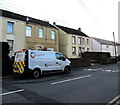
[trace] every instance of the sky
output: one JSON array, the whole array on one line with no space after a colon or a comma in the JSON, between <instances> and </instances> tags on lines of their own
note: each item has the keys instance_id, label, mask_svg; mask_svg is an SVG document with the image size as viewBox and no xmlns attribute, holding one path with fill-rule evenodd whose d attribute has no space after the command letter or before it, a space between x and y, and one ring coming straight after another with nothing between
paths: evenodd
<instances>
[{"instance_id":1,"label":"sky","mask_svg":"<svg viewBox=\"0 0 120 105\"><path fill-rule=\"evenodd\" d=\"M56 22L57 25L60 25L75 29L78 29L80 26L82 31L82 32L86 33L88 36L93 37L109 40L113 41L113 31L115 34L115 40L118 41L118 4L119 0L0 0L0 8L11 11L17 13L35 18L46 21L48 21L52 24L54 22Z\"/></svg>"}]
</instances>

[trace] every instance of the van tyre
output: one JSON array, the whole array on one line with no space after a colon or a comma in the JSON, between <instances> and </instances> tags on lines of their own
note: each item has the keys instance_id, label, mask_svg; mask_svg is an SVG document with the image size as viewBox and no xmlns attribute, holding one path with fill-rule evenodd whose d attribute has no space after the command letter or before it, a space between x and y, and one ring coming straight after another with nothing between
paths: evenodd
<instances>
[{"instance_id":1,"label":"van tyre","mask_svg":"<svg viewBox=\"0 0 120 105\"><path fill-rule=\"evenodd\" d=\"M64 68L64 73L66 74L70 73L70 69L71 70L69 66L68 66Z\"/></svg>"},{"instance_id":2,"label":"van tyre","mask_svg":"<svg viewBox=\"0 0 120 105\"><path fill-rule=\"evenodd\" d=\"M40 77L40 71L38 70L34 70L33 74L33 78L36 79Z\"/></svg>"}]
</instances>

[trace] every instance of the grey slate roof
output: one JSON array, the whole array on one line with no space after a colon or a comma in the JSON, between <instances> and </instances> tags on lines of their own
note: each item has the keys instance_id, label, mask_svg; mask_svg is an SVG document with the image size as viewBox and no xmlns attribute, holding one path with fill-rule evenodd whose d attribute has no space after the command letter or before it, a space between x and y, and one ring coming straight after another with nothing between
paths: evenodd
<instances>
[{"instance_id":1,"label":"grey slate roof","mask_svg":"<svg viewBox=\"0 0 120 105\"><path fill-rule=\"evenodd\" d=\"M0 13L1 11L0 16L1 16L5 17L19 20L27 22L26 21L26 19L29 18L29 22L31 23L40 24L38 25L49 27L57 29L55 28L57 27L55 27L48 22L37 19L30 17L22 15L15 13L5 10L0 9Z\"/></svg>"},{"instance_id":2,"label":"grey slate roof","mask_svg":"<svg viewBox=\"0 0 120 105\"><path fill-rule=\"evenodd\" d=\"M69 34L73 34L83 36L88 37L86 34L81 31L74 29L62 26L58 25L56 25L56 26L65 32Z\"/></svg>"},{"instance_id":3,"label":"grey slate roof","mask_svg":"<svg viewBox=\"0 0 120 105\"><path fill-rule=\"evenodd\" d=\"M116 43L117 46L120 46L120 43Z\"/></svg>"},{"instance_id":4,"label":"grey slate roof","mask_svg":"<svg viewBox=\"0 0 120 105\"><path fill-rule=\"evenodd\" d=\"M107 40L96 38L92 38L98 41L99 43L107 45L114 45L114 42L113 41L109 41Z\"/></svg>"}]
</instances>

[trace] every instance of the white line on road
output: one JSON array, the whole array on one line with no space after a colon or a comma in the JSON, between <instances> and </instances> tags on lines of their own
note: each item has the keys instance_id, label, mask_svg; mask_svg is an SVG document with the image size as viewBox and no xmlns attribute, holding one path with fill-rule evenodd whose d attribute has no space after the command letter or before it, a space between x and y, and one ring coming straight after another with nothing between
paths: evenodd
<instances>
[{"instance_id":1,"label":"white line on road","mask_svg":"<svg viewBox=\"0 0 120 105\"><path fill-rule=\"evenodd\" d=\"M24 89L20 89L20 90L13 91L5 93L0 94L0 96L6 95L14 93L20 92L24 91Z\"/></svg>"},{"instance_id":2,"label":"white line on road","mask_svg":"<svg viewBox=\"0 0 120 105\"><path fill-rule=\"evenodd\" d=\"M120 104L120 99L119 101L120 95L119 95L116 97L107 104L108 105L113 105L114 102L117 101L114 105L118 105ZM117 104L117 103L118 103L119 104Z\"/></svg>"},{"instance_id":3,"label":"white line on road","mask_svg":"<svg viewBox=\"0 0 120 105\"><path fill-rule=\"evenodd\" d=\"M89 75L85 76L74 78L61 81L51 83L51 85L59 84L62 83L71 81L81 79L90 77L92 75Z\"/></svg>"}]
</instances>

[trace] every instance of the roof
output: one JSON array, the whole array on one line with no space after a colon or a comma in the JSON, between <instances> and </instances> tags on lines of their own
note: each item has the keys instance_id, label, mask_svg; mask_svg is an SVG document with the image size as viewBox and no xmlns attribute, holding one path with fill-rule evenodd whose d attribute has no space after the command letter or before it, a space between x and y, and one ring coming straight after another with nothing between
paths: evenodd
<instances>
[{"instance_id":1,"label":"roof","mask_svg":"<svg viewBox=\"0 0 120 105\"><path fill-rule=\"evenodd\" d=\"M86 34L79 30L74 29L62 26L58 25L56 25L56 26L65 32L69 34L75 34L76 35L88 37Z\"/></svg>"},{"instance_id":2,"label":"roof","mask_svg":"<svg viewBox=\"0 0 120 105\"><path fill-rule=\"evenodd\" d=\"M114 42L113 41L109 41L107 40L96 38L92 38L98 41L99 43L107 45L114 45Z\"/></svg>"},{"instance_id":3,"label":"roof","mask_svg":"<svg viewBox=\"0 0 120 105\"><path fill-rule=\"evenodd\" d=\"M2 11L2 14L1 12L0 16L2 15L4 17L15 19L27 22L27 17L29 20L28 22L38 24L42 26L44 26L54 28L56 29L56 27L55 27L48 22L37 19L27 16L22 15L15 13L5 10L0 9L0 11Z\"/></svg>"},{"instance_id":4,"label":"roof","mask_svg":"<svg viewBox=\"0 0 120 105\"><path fill-rule=\"evenodd\" d=\"M117 46L120 46L120 43L116 43Z\"/></svg>"}]
</instances>

